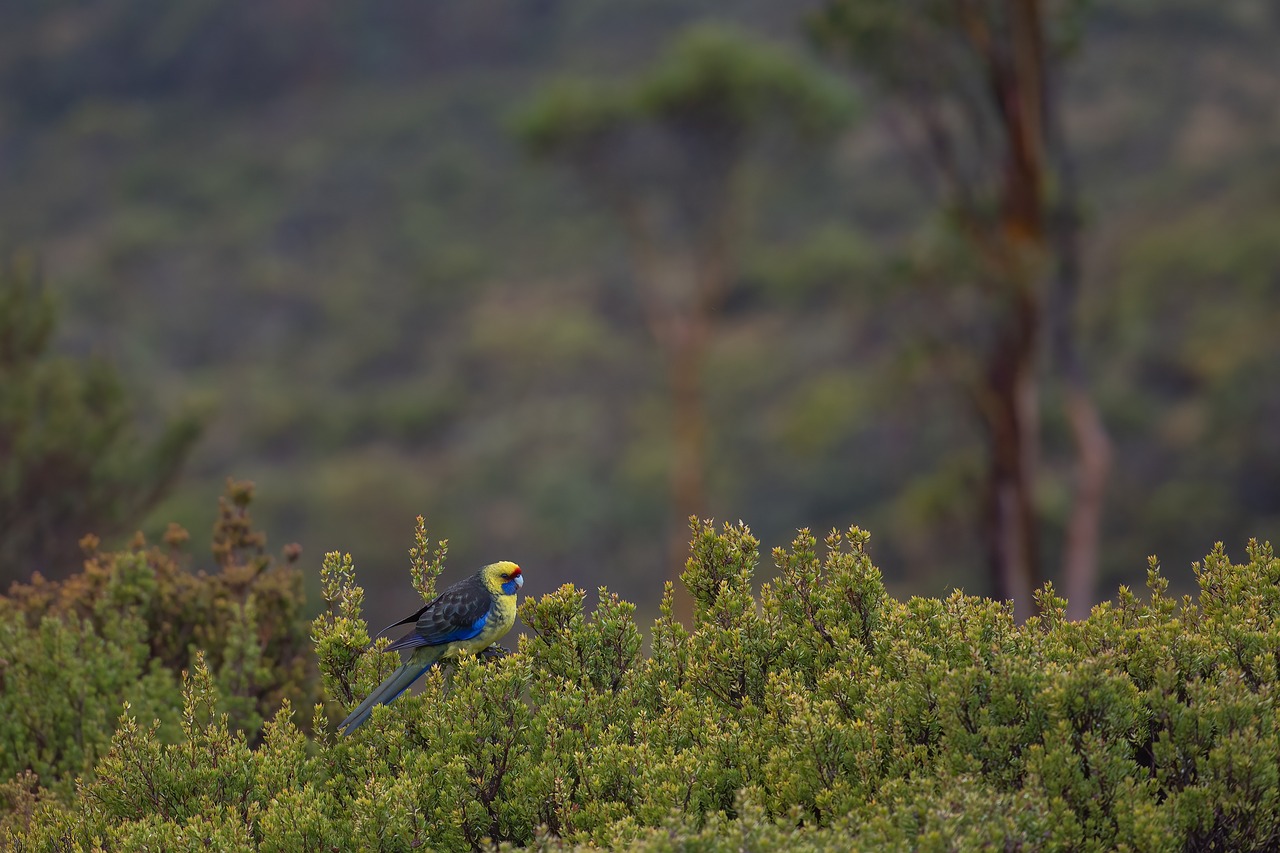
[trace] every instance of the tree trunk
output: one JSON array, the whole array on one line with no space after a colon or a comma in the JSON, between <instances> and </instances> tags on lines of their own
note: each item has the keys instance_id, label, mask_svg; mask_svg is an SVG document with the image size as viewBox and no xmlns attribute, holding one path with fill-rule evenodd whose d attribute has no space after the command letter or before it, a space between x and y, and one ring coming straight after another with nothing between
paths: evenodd
<instances>
[{"instance_id":1,"label":"tree trunk","mask_svg":"<svg viewBox=\"0 0 1280 853\"><path fill-rule=\"evenodd\" d=\"M1023 620L1032 612L1033 594L1041 582L1035 488L1039 464L1039 399L1036 366L1039 353L1041 317L1040 280L1045 251L1043 86L1045 57L1043 21L1039 0L1006 0L1011 39L1006 50L982 41L974 45L984 57L1004 141L998 233L994 240L998 292L1006 294L1007 303L998 340L988 360L989 426L992 458L988 500L988 537L997 596L1013 600L1016 617Z\"/></svg>"},{"instance_id":2,"label":"tree trunk","mask_svg":"<svg viewBox=\"0 0 1280 853\"><path fill-rule=\"evenodd\" d=\"M706 488L705 481L707 424L701 384L705 332L692 327L703 325L697 318L677 323L683 330L671 336L670 350L666 353L668 364L668 377L672 408L672 452L670 478L673 513L669 543L669 577L679 589L678 579L684 568L688 552L688 519L692 516L702 517L706 511Z\"/></svg>"},{"instance_id":3,"label":"tree trunk","mask_svg":"<svg viewBox=\"0 0 1280 853\"><path fill-rule=\"evenodd\" d=\"M1074 322L1081 276L1079 232L1081 221L1075 167L1061 125L1056 75L1046 72L1045 101L1046 151L1059 193L1048 218L1055 265L1049 296L1049 335L1056 368L1064 384L1065 407L1076 450L1075 493L1064 540L1062 562L1064 592L1068 601L1067 618L1080 619L1088 616L1096 594L1102 513L1112 454L1111 443L1090 388L1079 351Z\"/></svg>"},{"instance_id":4,"label":"tree trunk","mask_svg":"<svg viewBox=\"0 0 1280 853\"><path fill-rule=\"evenodd\" d=\"M692 613L691 599L679 580L688 554L688 517L694 515L701 517L705 511L705 448L706 420L701 385L701 372L709 326L709 305L695 295L685 306L674 302L665 296L664 280L672 271L662 262L659 241L639 204L627 199L616 204L629 236L636 272L636 285L646 324L665 361L672 422L671 453L668 475L671 503L671 513L666 536L666 575L674 587L676 616L687 622Z\"/></svg>"},{"instance_id":5,"label":"tree trunk","mask_svg":"<svg viewBox=\"0 0 1280 853\"><path fill-rule=\"evenodd\" d=\"M1067 615L1071 620L1088 617L1096 593L1102 510L1104 505L1105 487L1111 464L1111 444L1096 405L1081 377L1077 379L1067 378L1066 408L1077 450L1075 495L1066 533L1063 557L1064 591L1068 601Z\"/></svg>"},{"instance_id":6,"label":"tree trunk","mask_svg":"<svg viewBox=\"0 0 1280 853\"><path fill-rule=\"evenodd\" d=\"M738 169L721 165L719 170L710 170L703 192L707 202L706 215L696 228L696 240L691 252L693 283L689 301L669 310L664 336L673 414L673 446L671 477L672 503L675 515L670 542L669 564L672 581L679 593L675 601L677 615L687 620L692 618L692 601L678 582L688 555L688 521L691 516L702 518L707 513L707 489L706 484L708 428L703 380L703 369L715 324L730 283L732 241L736 223L733 203ZM729 163L737 163L738 155L727 156Z\"/></svg>"},{"instance_id":7,"label":"tree trunk","mask_svg":"<svg viewBox=\"0 0 1280 853\"><path fill-rule=\"evenodd\" d=\"M1025 292L1014 320L1010 320L1001 343L991 353L988 367L984 417L989 439L990 464L985 525L991 572L997 598L1013 600L1016 615L1021 621L1031 614L1033 592L1040 584L1037 517L1033 495L1038 457L1038 396L1035 375L1035 358L1038 326L1035 301Z\"/></svg>"}]
</instances>

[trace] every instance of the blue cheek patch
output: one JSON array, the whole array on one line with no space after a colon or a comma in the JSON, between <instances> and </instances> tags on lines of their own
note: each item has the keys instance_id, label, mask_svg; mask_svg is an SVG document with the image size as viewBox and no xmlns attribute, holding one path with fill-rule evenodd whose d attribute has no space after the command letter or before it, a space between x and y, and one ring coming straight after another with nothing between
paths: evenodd
<instances>
[{"instance_id":1,"label":"blue cheek patch","mask_svg":"<svg viewBox=\"0 0 1280 853\"><path fill-rule=\"evenodd\" d=\"M502 584L501 589L505 595L514 595L519 586L517 579L513 579Z\"/></svg>"}]
</instances>

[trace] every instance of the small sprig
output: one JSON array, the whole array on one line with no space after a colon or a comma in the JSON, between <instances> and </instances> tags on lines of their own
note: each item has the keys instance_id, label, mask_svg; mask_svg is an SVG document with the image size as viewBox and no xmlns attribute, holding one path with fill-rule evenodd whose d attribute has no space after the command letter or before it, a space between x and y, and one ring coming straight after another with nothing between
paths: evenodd
<instances>
[{"instance_id":1,"label":"small sprig","mask_svg":"<svg viewBox=\"0 0 1280 853\"><path fill-rule=\"evenodd\" d=\"M425 601L429 601L435 597L436 581L443 571L445 558L448 552L448 539L438 540L433 552L423 515L416 518L415 535L415 544L409 551L411 562L411 580L413 585L419 592Z\"/></svg>"},{"instance_id":2,"label":"small sprig","mask_svg":"<svg viewBox=\"0 0 1280 853\"><path fill-rule=\"evenodd\" d=\"M369 642L368 626L361 616L364 591L355 581L355 571L351 555L331 552L325 555L321 570L321 592L327 607L312 623L312 640L315 645L323 685L328 695L348 703L354 696L353 682L357 679L357 666Z\"/></svg>"}]
</instances>

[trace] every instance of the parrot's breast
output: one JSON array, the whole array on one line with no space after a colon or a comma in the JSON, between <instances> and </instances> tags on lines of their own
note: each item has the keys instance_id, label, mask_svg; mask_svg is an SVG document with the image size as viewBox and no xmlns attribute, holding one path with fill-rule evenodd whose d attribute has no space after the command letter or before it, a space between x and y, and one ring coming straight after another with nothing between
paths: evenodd
<instances>
[{"instance_id":1,"label":"parrot's breast","mask_svg":"<svg viewBox=\"0 0 1280 853\"><path fill-rule=\"evenodd\" d=\"M450 642L442 657L449 657L461 654L473 654L486 648L496 642L510 630L514 623L516 612L516 595L495 596L480 633L470 639Z\"/></svg>"}]
</instances>

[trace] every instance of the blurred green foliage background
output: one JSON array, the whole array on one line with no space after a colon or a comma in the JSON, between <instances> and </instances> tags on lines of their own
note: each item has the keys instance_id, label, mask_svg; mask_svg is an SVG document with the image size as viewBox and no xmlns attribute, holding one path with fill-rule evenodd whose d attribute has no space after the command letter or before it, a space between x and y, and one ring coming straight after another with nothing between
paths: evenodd
<instances>
[{"instance_id":1,"label":"blurred green foliage background","mask_svg":"<svg viewBox=\"0 0 1280 853\"><path fill-rule=\"evenodd\" d=\"M685 28L710 21L737 26L817 64L803 24L818 3L585 0L295 3L288 0L24 2L0 1L0 249L33 253L62 311L57 351L109 360L139 403L142 429L158 436L178 411L213 411L182 479L142 524L154 536L177 520L206 542L209 511L229 475L257 483L255 514L275 545L298 540L310 566L327 550L352 551L368 588L372 622L401 608L414 516L448 539L454 567L512 558L526 567L535 595L572 580L656 608L667 565L669 402L660 356L645 326L623 235L568 172L532 159L516 134L519 116L550 81L568 75L622 81L640 72ZM1277 538L1280 502L1280 9L1266 0L1121 0L1088 12L1064 84L1064 109L1087 215L1080 321L1083 352L1116 453L1103 516L1101 590L1144 576L1148 553L1181 568L1221 541ZM941 219L872 88L832 64L858 106L857 117L832 143L797 156L762 156L746 174L747 233L706 361L707 513L750 522L765 543L789 541L795 528L861 526L875 532L869 548L893 592L990 591L977 524L983 441L954 388L930 369L913 330L930 301L903 284L915 250ZM1050 577L1070 499L1070 433L1050 405L1042 428L1045 462L1037 493Z\"/></svg>"}]
</instances>

